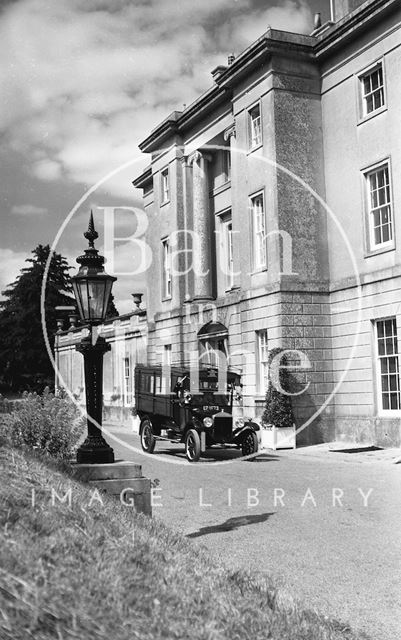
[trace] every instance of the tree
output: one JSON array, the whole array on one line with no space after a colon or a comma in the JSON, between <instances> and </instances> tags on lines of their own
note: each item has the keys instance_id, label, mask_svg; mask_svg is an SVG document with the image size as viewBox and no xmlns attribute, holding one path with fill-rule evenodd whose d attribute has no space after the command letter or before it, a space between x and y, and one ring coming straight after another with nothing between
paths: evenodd
<instances>
[{"instance_id":1,"label":"tree","mask_svg":"<svg viewBox=\"0 0 401 640\"><path fill-rule=\"evenodd\" d=\"M41 391L46 385L54 386L54 371L47 352L41 324L41 290L47 261L50 254L50 246L39 245L32 251L33 257L26 260L31 266L22 269L17 279L3 293L6 299L0 302L0 370L3 376L3 382L10 388L16 391L28 389ZM72 292L68 263L60 254L53 252L47 277L44 303L47 332L52 350L54 346L54 333L56 329L56 318L68 316L68 312L56 312L55 306L71 306L75 304Z\"/></svg>"},{"instance_id":2,"label":"tree","mask_svg":"<svg viewBox=\"0 0 401 640\"><path fill-rule=\"evenodd\" d=\"M106 315L106 319L114 318L119 316L119 312L115 306L114 300L114 296L111 292L110 296L107 309Z\"/></svg>"},{"instance_id":3,"label":"tree","mask_svg":"<svg viewBox=\"0 0 401 640\"><path fill-rule=\"evenodd\" d=\"M265 409L262 418L263 424L271 424L277 427L292 427L294 423L294 417L292 407L291 395L287 395L291 393L291 383L290 376L287 369L285 368L287 363L285 355L281 355L284 351L278 347L270 351L269 356L269 383L265 400ZM285 392L281 393L280 389Z\"/></svg>"}]
</instances>

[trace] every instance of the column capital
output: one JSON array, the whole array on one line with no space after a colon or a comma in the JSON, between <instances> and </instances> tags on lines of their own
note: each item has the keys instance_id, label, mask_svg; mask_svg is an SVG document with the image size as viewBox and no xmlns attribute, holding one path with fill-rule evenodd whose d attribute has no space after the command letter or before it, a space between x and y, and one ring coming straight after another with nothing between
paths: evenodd
<instances>
[{"instance_id":1,"label":"column capital","mask_svg":"<svg viewBox=\"0 0 401 640\"><path fill-rule=\"evenodd\" d=\"M225 130L223 136L225 141L229 140L232 137L236 138L236 126L234 122L232 125Z\"/></svg>"},{"instance_id":2,"label":"column capital","mask_svg":"<svg viewBox=\"0 0 401 640\"><path fill-rule=\"evenodd\" d=\"M212 155L204 152L204 151L195 150L195 151L191 153L188 157L188 163L191 167L195 161L195 163L199 163L202 159L205 161L210 162L212 159Z\"/></svg>"}]
</instances>

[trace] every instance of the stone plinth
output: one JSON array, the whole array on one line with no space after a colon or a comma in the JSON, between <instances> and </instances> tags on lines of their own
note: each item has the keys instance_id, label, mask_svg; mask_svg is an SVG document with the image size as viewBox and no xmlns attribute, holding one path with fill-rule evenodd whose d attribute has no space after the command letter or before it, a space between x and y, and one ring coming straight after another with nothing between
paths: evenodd
<instances>
[{"instance_id":1,"label":"stone plinth","mask_svg":"<svg viewBox=\"0 0 401 640\"><path fill-rule=\"evenodd\" d=\"M89 484L94 487L111 495L118 496L122 505L134 507L139 512L150 516L152 515L151 502L151 484L150 480L142 476L142 468L140 464L122 461L108 464L78 464L74 465L74 476L78 479Z\"/></svg>"}]
</instances>

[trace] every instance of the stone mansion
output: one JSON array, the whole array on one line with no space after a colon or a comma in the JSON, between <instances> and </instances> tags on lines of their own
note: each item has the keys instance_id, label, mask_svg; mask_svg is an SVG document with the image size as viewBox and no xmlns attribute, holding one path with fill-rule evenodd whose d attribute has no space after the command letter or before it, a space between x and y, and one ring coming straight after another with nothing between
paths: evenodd
<instances>
[{"instance_id":1,"label":"stone mansion","mask_svg":"<svg viewBox=\"0 0 401 640\"><path fill-rule=\"evenodd\" d=\"M149 165L133 184L143 190L144 207L149 221L146 239L154 257L147 273L146 307L104 325L104 333L114 348L105 364L105 406L117 418L128 417L133 400L134 363L188 365L193 353L212 365L221 353L242 376L244 416L261 416L266 390L269 352L278 345L292 354L292 367L301 391L292 400L298 428L305 425L298 437L300 442L311 443L340 439L386 446L401 446L401 396L398 346L401 333L401 8L399 0L331 0L331 20L323 25L318 19L310 36L269 29L244 51L213 70L211 88L183 110L173 112L138 145L149 158ZM72 328L57 334L57 357L61 373L71 388L82 386L81 356L73 350L80 330ZM124 341L118 339L125 324Z\"/></svg>"}]
</instances>

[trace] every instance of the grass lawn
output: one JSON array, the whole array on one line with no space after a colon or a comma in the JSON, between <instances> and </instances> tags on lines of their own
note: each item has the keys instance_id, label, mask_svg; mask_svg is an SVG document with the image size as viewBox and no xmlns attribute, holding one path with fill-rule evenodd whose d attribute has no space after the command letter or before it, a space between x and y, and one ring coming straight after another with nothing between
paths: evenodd
<instances>
[{"instance_id":1,"label":"grass lawn","mask_svg":"<svg viewBox=\"0 0 401 640\"><path fill-rule=\"evenodd\" d=\"M159 521L137 514L114 499L103 497L103 506L92 490L34 457L2 446L0 454L0 640L44 639L109 640L174 638L212 640L225 639L316 640L363 639L364 635L355 635L344 625L325 619L283 600L271 584L262 583L246 573L229 571L216 560L167 528ZM62 497L71 487L71 504L51 500L52 487Z\"/></svg>"}]
</instances>

